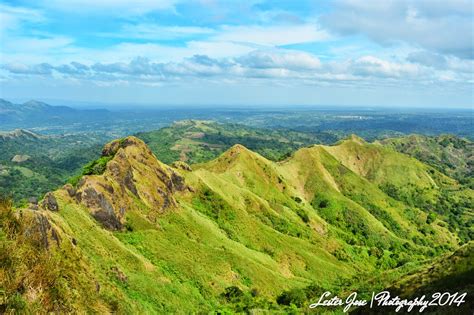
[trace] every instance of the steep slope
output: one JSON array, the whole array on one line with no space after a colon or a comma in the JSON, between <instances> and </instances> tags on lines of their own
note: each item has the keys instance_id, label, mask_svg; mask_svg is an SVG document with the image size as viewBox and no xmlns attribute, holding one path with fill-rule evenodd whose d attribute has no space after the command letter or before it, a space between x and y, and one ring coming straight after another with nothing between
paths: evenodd
<instances>
[{"instance_id":1,"label":"steep slope","mask_svg":"<svg viewBox=\"0 0 474 315\"><path fill-rule=\"evenodd\" d=\"M462 183L469 185L471 189L474 188L474 145L470 140L450 135L442 135L435 137L431 137L420 135L412 135L404 137L391 138L380 141L381 144L394 148L398 151L409 155L423 162L432 166L445 174L458 180Z\"/></svg>"},{"instance_id":2,"label":"steep slope","mask_svg":"<svg viewBox=\"0 0 474 315\"><path fill-rule=\"evenodd\" d=\"M424 295L428 301L433 301L434 305L426 308L422 313L435 314L471 314L474 307L474 298L472 295L474 288L474 242L469 242L453 252L441 256L418 268L411 271L386 289L393 296L398 296L402 299L411 299L420 298ZM383 307L373 309L359 308L350 314L374 314L385 313L396 314L395 308ZM421 307L415 307L411 312L417 312ZM440 294L437 299L435 294Z\"/></svg>"},{"instance_id":3,"label":"steep slope","mask_svg":"<svg viewBox=\"0 0 474 315\"><path fill-rule=\"evenodd\" d=\"M3 310L66 312L73 310L83 312L149 313L156 312L205 312L229 307L234 310L246 311L261 308L277 310L287 300L279 298L288 290L315 287L333 289L340 283L358 284L361 275L374 275L398 266L413 265L457 246L457 240L439 218L427 223L426 213L387 196L377 185L344 165L322 145L301 149L285 161L275 163L241 145L235 145L212 162L189 166L181 162L171 167L160 162L142 141L133 136L110 142L103 148L102 157L86 166L87 172L77 183L47 194L40 204L2 215L2 258L3 274L8 274ZM7 262L21 262L22 271L32 267L24 260L23 249L33 246L24 236L36 229L43 240L46 232L47 245L30 253L35 257L47 257L38 261L38 266L25 281ZM62 278L59 274L78 263L78 273ZM55 274L41 272L56 265ZM83 300L78 300L67 292L81 295ZM19 222L21 229L10 231ZM45 283L53 283L46 290Z\"/></svg>"},{"instance_id":4,"label":"steep slope","mask_svg":"<svg viewBox=\"0 0 474 315\"><path fill-rule=\"evenodd\" d=\"M422 236L419 231L426 227L426 214L393 199L382 192L378 187L352 171L343 165L322 146L315 146L297 151L291 158L280 164L286 178L296 179L295 185L303 194L312 207L328 222L332 224L347 242L358 244L362 241L373 246L388 246L388 244L401 243L400 239L431 238ZM438 231L431 236L437 235L431 240L435 243L451 242L451 236L443 229L437 226L433 226L428 229Z\"/></svg>"},{"instance_id":5,"label":"steep slope","mask_svg":"<svg viewBox=\"0 0 474 315\"><path fill-rule=\"evenodd\" d=\"M357 174L379 185L382 185L389 182L398 187L402 187L410 184L422 189L429 188L437 185L436 181L432 178L428 172L428 168L420 162L407 156L385 148L376 144L370 144L353 134L349 139L345 140L334 146L326 146L325 149L340 161L344 165Z\"/></svg>"},{"instance_id":6,"label":"steep slope","mask_svg":"<svg viewBox=\"0 0 474 315\"><path fill-rule=\"evenodd\" d=\"M410 206L419 208L430 214L430 220L438 215L442 215L452 228L456 230L463 242L469 241L474 235L474 214L472 210L474 206L474 191L462 185L431 167L413 158L378 144L370 144L353 135L350 139L345 140L334 146L325 146L325 149L329 152L344 165L377 186L389 196Z\"/></svg>"}]
</instances>

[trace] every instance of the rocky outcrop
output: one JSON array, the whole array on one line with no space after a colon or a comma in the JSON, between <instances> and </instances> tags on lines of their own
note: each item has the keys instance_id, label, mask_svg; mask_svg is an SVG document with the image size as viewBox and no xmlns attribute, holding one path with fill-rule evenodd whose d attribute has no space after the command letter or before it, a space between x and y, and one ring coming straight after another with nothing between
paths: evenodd
<instances>
[{"instance_id":1,"label":"rocky outcrop","mask_svg":"<svg viewBox=\"0 0 474 315\"><path fill-rule=\"evenodd\" d=\"M106 166L105 172L101 175L89 175L83 177L74 191L72 187L68 187L68 194L90 209L92 216L105 227L111 230L120 230L124 225L127 211L139 211L143 205L150 209L152 213L160 213L176 207L174 193L189 190L183 177L174 169L158 161L148 147L140 140L134 137L127 138L114 141L106 145L102 152L102 156L112 157Z\"/></svg>"},{"instance_id":2,"label":"rocky outcrop","mask_svg":"<svg viewBox=\"0 0 474 315\"><path fill-rule=\"evenodd\" d=\"M11 160L12 162L17 163L22 163L27 161L31 159L32 158L28 155L15 155Z\"/></svg>"},{"instance_id":3,"label":"rocky outcrop","mask_svg":"<svg viewBox=\"0 0 474 315\"><path fill-rule=\"evenodd\" d=\"M172 163L171 166L177 169L187 171L192 171L192 168L186 163L182 161L176 161Z\"/></svg>"},{"instance_id":4,"label":"rocky outcrop","mask_svg":"<svg viewBox=\"0 0 474 315\"><path fill-rule=\"evenodd\" d=\"M44 210L55 211L59 211L59 206L55 197L53 193L49 192L45 195L45 196L41 204L42 208L46 209Z\"/></svg>"},{"instance_id":5,"label":"rocky outcrop","mask_svg":"<svg viewBox=\"0 0 474 315\"><path fill-rule=\"evenodd\" d=\"M61 241L61 237L55 227L53 227L50 221L45 214L38 212L32 212L25 214L24 223L25 228L24 233L25 237L27 237L29 241L39 247L37 248L49 249L52 244L59 245Z\"/></svg>"}]
</instances>

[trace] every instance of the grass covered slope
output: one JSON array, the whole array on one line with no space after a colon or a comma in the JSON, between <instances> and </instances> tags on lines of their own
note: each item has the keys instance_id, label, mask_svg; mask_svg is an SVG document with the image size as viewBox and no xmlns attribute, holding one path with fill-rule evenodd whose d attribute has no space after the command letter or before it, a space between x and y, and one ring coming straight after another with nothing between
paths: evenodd
<instances>
[{"instance_id":1,"label":"grass covered slope","mask_svg":"<svg viewBox=\"0 0 474 315\"><path fill-rule=\"evenodd\" d=\"M389 196L374 182L345 165L323 145L299 150L284 161L273 162L241 145L234 146L212 161L190 166L182 162L170 167L160 162L142 141L133 136L110 143L104 147L101 158L89 167L92 171L78 180L76 186L68 185L46 196L40 205L14 211L6 209L2 218L2 262L4 278L3 310L62 312L115 312L124 313L181 312L185 313L216 310L247 311L253 309L289 311L290 303L303 308L306 299L323 289L339 290L341 282L356 286L366 274L372 276L402 266L410 265L410 269L425 260L457 247L456 233L442 217L427 220L428 213ZM15 272L13 265L19 264L26 270L31 267L26 255L56 257L37 261L38 268L60 268L56 274L33 272L31 281ZM54 239L45 247L34 246L24 236L27 231L36 229ZM81 266L76 274L62 278L62 269L72 265ZM374 162L373 172L386 164ZM81 295L82 300L78 300L67 292Z\"/></svg>"},{"instance_id":2,"label":"grass covered slope","mask_svg":"<svg viewBox=\"0 0 474 315\"><path fill-rule=\"evenodd\" d=\"M411 207L416 207L428 213L427 221L432 222L436 217L441 216L449 223L450 229L457 232L463 243L474 238L474 212L474 195L473 190L461 184L433 168L413 158L376 143L370 144L353 135L350 139L345 140L334 146L325 146L325 149L338 159L341 163L380 188L389 196Z\"/></svg>"},{"instance_id":3,"label":"grass covered slope","mask_svg":"<svg viewBox=\"0 0 474 315\"><path fill-rule=\"evenodd\" d=\"M462 183L468 185L471 189L474 188L474 144L467 139L449 135L442 135L435 137L431 137L419 135L411 135L403 137L385 139L379 142L386 146L392 147L398 151L409 155L423 162L432 166L441 172L451 177L456 179Z\"/></svg>"}]
</instances>

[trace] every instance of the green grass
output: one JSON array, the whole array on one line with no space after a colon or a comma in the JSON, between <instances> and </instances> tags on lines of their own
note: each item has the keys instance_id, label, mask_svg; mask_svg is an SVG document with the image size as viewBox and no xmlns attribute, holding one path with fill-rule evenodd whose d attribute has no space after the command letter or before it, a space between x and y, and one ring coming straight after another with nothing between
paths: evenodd
<instances>
[{"instance_id":1,"label":"green grass","mask_svg":"<svg viewBox=\"0 0 474 315\"><path fill-rule=\"evenodd\" d=\"M429 200L443 194L440 179L428 172L430 168L419 161L405 168L396 164L413 161L409 157L354 138L334 147L316 146L300 149L289 158L279 162L272 161L240 145L234 146L214 160L193 166L194 170L181 173L190 189L171 192L171 169L155 160L138 139L130 138L129 143L114 161L123 168L133 167L128 179L134 186L137 192L118 193L125 184L125 178L100 175L112 157L104 157L87 165L84 172L98 175L84 178L91 187L114 188L113 206L125 209L124 228L114 232L104 229L91 215L95 208L88 209L79 201L71 198L64 189L54 192L60 207L60 212L22 210L26 218L44 215L60 236L63 245L52 248L57 260L41 260L39 266L46 269L59 262L59 271L78 265L80 272L65 279L58 276L35 274L43 281L55 280L51 287L59 292L55 299L65 302L64 311L73 305L79 311L130 313L191 313L224 310L240 312L261 308L285 312L300 311L323 289L339 290L342 295L357 289L366 294L370 288L386 288L397 277L412 271L428 260L444 254L458 246L456 227L442 214L434 216L419 205L386 193L380 186L384 182L401 188L407 181L424 180L417 188L427 188L420 193ZM38 306L38 301L27 301L27 295L17 288L9 292L10 307L25 307L34 310L54 311L53 305ZM455 208L468 221L471 215L467 210L466 191L455 190L450 186L459 208ZM4 251L2 258L24 260L22 243L18 243L16 251ZM152 199L172 197L173 205L160 212ZM181 126L191 133L211 128L207 123L190 128L186 123ZM66 295L70 292L84 295L81 305L73 304L74 295ZM27 222L35 227L35 219ZM87 287L93 294L86 296Z\"/></svg>"}]
</instances>

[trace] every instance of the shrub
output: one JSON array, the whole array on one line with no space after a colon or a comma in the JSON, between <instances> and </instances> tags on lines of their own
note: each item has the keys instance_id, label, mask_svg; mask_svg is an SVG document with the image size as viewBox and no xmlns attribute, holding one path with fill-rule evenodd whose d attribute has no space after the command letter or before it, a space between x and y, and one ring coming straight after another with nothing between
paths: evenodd
<instances>
[{"instance_id":1,"label":"shrub","mask_svg":"<svg viewBox=\"0 0 474 315\"><path fill-rule=\"evenodd\" d=\"M227 287L222 294L223 297L229 302L235 301L240 299L244 296L244 292L239 288L236 286L229 286L231 287Z\"/></svg>"},{"instance_id":2,"label":"shrub","mask_svg":"<svg viewBox=\"0 0 474 315\"><path fill-rule=\"evenodd\" d=\"M292 304L298 307L300 307L304 305L307 299L305 291L301 289L292 289L294 290L285 291L277 297L277 303L281 305L292 305Z\"/></svg>"}]
</instances>

